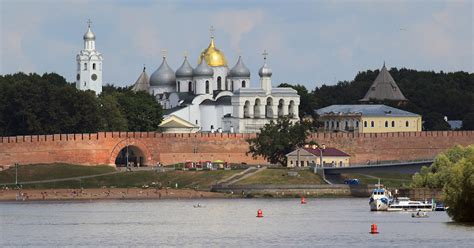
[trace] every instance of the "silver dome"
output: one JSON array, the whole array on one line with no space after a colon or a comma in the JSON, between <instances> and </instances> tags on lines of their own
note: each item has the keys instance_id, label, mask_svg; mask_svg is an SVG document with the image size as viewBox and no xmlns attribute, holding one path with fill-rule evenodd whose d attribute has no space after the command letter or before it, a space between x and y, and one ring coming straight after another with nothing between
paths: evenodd
<instances>
[{"instance_id":1,"label":"silver dome","mask_svg":"<svg viewBox=\"0 0 474 248\"><path fill-rule=\"evenodd\" d=\"M159 68L154 72L153 73L150 78L150 86L154 86L169 85L174 86L176 83L176 79L175 72L171 69L167 63L166 58L167 57L163 57L163 61Z\"/></svg>"},{"instance_id":2,"label":"silver dome","mask_svg":"<svg viewBox=\"0 0 474 248\"><path fill-rule=\"evenodd\" d=\"M272 72L271 68L267 66L266 60L264 64L260 69L259 72L259 76L262 77L270 77L272 76Z\"/></svg>"},{"instance_id":3,"label":"silver dome","mask_svg":"<svg viewBox=\"0 0 474 248\"><path fill-rule=\"evenodd\" d=\"M83 38L85 40L95 40L95 35L91 30L89 25L88 30L84 35Z\"/></svg>"},{"instance_id":4,"label":"silver dome","mask_svg":"<svg viewBox=\"0 0 474 248\"><path fill-rule=\"evenodd\" d=\"M194 77L195 76L212 77L214 74L214 72L212 68L210 67L209 66L205 60L200 61L202 62L193 70Z\"/></svg>"},{"instance_id":5,"label":"silver dome","mask_svg":"<svg viewBox=\"0 0 474 248\"><path fill-rule=\"evenodd\" d=\"M229 74L231 78L232 77L237 77L242 78L242 77L246 78L250 77L250 73L249 69L245 66L242 60L241 56L239 56L239 58L235 66L231 69Z\"/></svg>"},{"instance_id":6,"label":"silver dome","mask_svg":"<svg viewBox=\"0 0 474 248\"><path fill-rule=\"evenodd\" d=\"M191 65L189 63L187 57L185 57L185 59L183 63L180 68L176 71L176 77L179 78L186 78L193 77L193 69Z\"/></svg>"}]
</instances>

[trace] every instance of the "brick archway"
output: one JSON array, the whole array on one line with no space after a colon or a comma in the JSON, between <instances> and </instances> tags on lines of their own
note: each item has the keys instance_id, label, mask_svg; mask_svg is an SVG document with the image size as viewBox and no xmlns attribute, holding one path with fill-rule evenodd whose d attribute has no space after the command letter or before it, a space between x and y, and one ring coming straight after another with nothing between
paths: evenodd
<instances>
[{"instance_id":1,"label":"brick archway","mask_svg":"<svg viewBox=\"0 0 474 248\"><path fill-rule=\"evenodd\" d=\"M154 164L155 162L152 158L152 156L149 150L144 143L134 138L127 138L129 139L124 139L115 145L110 154L108 162L109 165L115 165L115 161L118 155L122 149L128 146L132 146L140 150L141 153L143 153L145 161L144 160L144 165L148 165L149 166Z\"/></svg>"}]
</instances>

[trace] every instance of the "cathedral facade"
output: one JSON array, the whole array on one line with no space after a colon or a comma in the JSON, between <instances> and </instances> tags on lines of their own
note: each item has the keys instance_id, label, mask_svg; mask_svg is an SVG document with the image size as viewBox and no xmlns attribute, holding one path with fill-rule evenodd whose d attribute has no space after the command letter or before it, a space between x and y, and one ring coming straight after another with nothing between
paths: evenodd
<instances>
[{"instance_id":1,"label":"cathedral facade","mask_svg":"<svg viewBox=\"0 0 474 248\"><path fill-rule=\"evenodd\" d=\"M224 53L217 49L212 35L209 46L203 50L198 59L198 65L193 69L186 55L182 64L175 72L168 64L164 55L161 65L148 77L144 69L132 89L146 91L155 96L165 110L164 120L160 126L164 132L195 132L199 131L208 132L254 133L271 121L284 116L289 116L292 121L298 121L298 109L301 98L293 88L273 88L271 80L272 71L267 64L266 53L264 53L264 62L259 71L260 87L251 88L251 73L244 63L243 59L240 55L235 65L229 69Z\"/></svg>"}]
</instances>

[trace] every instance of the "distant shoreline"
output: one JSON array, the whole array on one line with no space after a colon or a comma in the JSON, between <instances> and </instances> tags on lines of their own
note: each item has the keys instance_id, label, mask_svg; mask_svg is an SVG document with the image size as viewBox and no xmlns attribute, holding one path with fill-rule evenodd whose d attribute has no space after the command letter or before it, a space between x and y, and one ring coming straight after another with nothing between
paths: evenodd
<instances>
[{"instance_id":1,"label":"distant shoreline","mask_svg":"<svg viewBox=\"0 0 474 248\"><path fill-rule=\"evenodd\" d=\"M41 189L1 190L0 193L0 202L30 202L53 201L84 201L107 200L149 200L172 199L193 199L216 198L229 198L231 197L223 193L218 193L206 191L200 191L189 189L160 189L162 190L152 189L126 188L90 188L86 189Z\"/></svg>"}]
</instances>

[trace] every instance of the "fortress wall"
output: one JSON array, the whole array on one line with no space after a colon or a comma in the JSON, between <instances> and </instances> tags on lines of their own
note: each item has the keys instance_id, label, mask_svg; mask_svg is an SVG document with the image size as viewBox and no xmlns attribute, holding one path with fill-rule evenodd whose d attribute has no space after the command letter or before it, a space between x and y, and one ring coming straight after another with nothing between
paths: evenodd
<instances>
[{"instance_id":1,"label":"fortress wall","mask_svg":"<svg viewBox=\"0 0 474 248\"><path fill-rule=\"evenodd\" d=\"M22 164L47 163L59 162L88 165L107 164L112 164L118 151L127 145L136 146L144 151L148 164L154 164L158 161L164 164L170 164L189 160L194 161L221 160L239 163L261 164L266 162L260 157L254 160L251 156L247 156L248 146L246 139L255 137L255 134L207 134L202 133L192 134L166 134L151 132L100 132L98 133L41 135L0 137L0 165L7 166L18 162ZM350 154L352 164L364 164L371 161L430 159L440 152L445 150L457 144L464 145L474 144L474 131L436 131L434 132L413 132L358 134L334 133L318 133L310 135L307 140L313 140L320 144L340 149Z\"/></svg>"}]
</instances>

